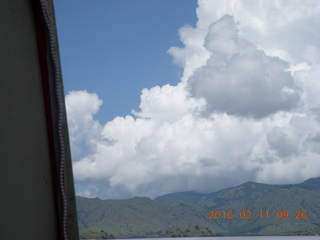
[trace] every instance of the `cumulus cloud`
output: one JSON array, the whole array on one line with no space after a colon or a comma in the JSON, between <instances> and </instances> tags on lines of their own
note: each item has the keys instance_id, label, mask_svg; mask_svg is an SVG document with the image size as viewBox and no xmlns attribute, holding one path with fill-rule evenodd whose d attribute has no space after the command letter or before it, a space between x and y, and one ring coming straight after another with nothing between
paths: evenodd
<instances>
[{"instance_id":1,"label":"cumulus cloud","mask_svg":"<svg viewBox=\"0 0 320 240\"><path fill-rule=\"evenodd\" d=\"M172 122L176 121L182 117L185 113L196 110L200 110L204 104L203 100L197 100L192 98L188 98L188 94L185 90L185 84L181 83L176 86L172 86L168 84L161 87L157 86L150 89L151 90L145 89L142 90L140 107L141 111L140 112L132 111L135 116L142 118L151 118L161 122L165 121Z\"/></svg>"},{"instance_id":2,"label":"cumulus cloud","mask_svg":"<svg viewBox=\"0 0 320 240\"><path fill-rule=\"evenodd\" d=\"M278 58L266 56L264 52L256 49L254 45L238 37L238 32L233 17L229 15L225 15L224 17L210 25L208 32L205 38L205 46L211 55L206 64L195 72L192 76L190 82L190 90L193 96L205 98L207 103L207 111L212 112L216 111L241 116L260 118L279 111L288 111L298 106L300 98L299 92L290 73L285 71L288 67L288 64Z\"/></svg>"},{"instance_id":3,"label":"cumulus cloud","mask_svg":"<svg viewBox=\"0 0 320 240\"><path fill-rule=\"evenodd\" d=\"M87 91L71 91L66 97L65 99L68 116L68 125L70 136L71 147L73 156L75 161L79 160L90 151L93 151L96 147L97 142L99 138L102 126L99 122L93 119L93 115L97 113L102 103L102 99L101 101L96 94L88 94Z\"/></svg>"},{"instance_id":4,"label":"cumulus cloud","mask_svg":"<svg viewBox=\"0 0 320 240\"><path fill-rule=\"evenodd\" d=\"M201 192L209 192L236 185L249 180L267 183L295 183L320 175L320 152L318 147L320 140L320 112L319 83L320 71L319 36L314 27L319 21L319 13L320 5L318 1L229 1L220 0L214 1L199 0L197 9L198 21L197 26L183 26L179 31L184 48L172 47L167 51L172 55L174 62L182 67L184 72L180 83L175 86L165 85L142 90L140 107L139 111L132 111L133 115L119 116L103 125L93 118L103 103L96 94L83 91L72 91L66 97L66 101L74 165L74 173L78 194L91 197L112 198L125 198L139 195L152 197L172 192L191 190Z\"/></svg>"},{"instance_id":5,"label":"cumulus cloud","mask_svg":"<svg viewBox=\"0 0 320 240\"><path fill-rule=\"evenodd\" d=\"M240 1L234 0L223 0L219 1L199 0L198 3L197 13L198 19L197 28L202 29L206 29L214 22L220 19L227 14L232 15L239 24L239 33L241 37L248 40L265 51L269 51L272 55L284 57L289 61L296 64L306 60L305 53L310 46L314 47L318 49L318 44L320 40L320 33L316 30L320 20L320 7L317 0L309 0L305 1L295 0L276 0L272 1L264 0L259 0L253 4L251 0L244 0Z\"/></svg>"}]
</instances>

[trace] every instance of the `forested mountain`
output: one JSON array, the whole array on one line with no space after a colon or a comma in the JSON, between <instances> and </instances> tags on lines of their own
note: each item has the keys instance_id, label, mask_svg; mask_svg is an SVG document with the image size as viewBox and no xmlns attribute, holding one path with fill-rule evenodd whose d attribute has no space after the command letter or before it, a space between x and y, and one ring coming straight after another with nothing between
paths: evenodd
<instances>
[{"instance_id":1,"label":"forested mountain","mask_svg":"<svg viewBox=\"0 0 320 240\"><path fill-rule=\"evenodd\" d=\"M214 193L204 194L189 192L173 193L158 197L154 200L142 197L137 197L126 200L102 200L97 198L91 199L77 197L78 218L80 231L87 231L102 232L107 236L111 234L116 237L159 237L200 236L249 234L274 235L285 234L318 233L320 228L320 178L312 178L300 184L288 185L271 185L252 182L248 182L236 187L225 189Z\"/></svg>"}]
</instances>

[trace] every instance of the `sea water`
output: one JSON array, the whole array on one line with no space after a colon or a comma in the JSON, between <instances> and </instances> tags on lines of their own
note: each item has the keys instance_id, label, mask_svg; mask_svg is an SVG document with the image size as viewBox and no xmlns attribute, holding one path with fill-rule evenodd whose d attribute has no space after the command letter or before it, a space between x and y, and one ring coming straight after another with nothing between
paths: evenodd
<instances>
[{"instance_id":1,"label":"sea water","mask_svg":"<svg viewBox=\"0 0 320 240\"><path fill-rule=\"evenodd\" d=\"M320 240L320 236L236 236L234 237L204 237L184 238L143 238L143 240Z\"/></svg>"}]
</instances>

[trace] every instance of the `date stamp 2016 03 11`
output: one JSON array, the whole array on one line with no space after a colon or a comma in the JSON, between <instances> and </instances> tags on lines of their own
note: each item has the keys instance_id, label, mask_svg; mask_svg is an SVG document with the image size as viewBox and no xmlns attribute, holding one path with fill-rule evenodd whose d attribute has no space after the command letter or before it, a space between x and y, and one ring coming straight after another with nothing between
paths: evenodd
<instances>
[{"instance_id":1,"label":"date stamp 2016 03 11","mask_svg":"<svg viewBox=\"0 0 320 240\"><path fill-rule=\"evenodd\" d=\"M267 219L270 217L274 217L278 219L286 219L290 218L301 219L307 219L308 217L307 211L295 211L291 212L287 211L276 211L272 212L266 211L259 211L255 213L255 212L247 210L245 211L221 211L217 210L215 211L211 211L207 212L210 214L207 219L231 219L235 218L242 219L253 219L251 218Z\"/></svg>"}]
</instances>

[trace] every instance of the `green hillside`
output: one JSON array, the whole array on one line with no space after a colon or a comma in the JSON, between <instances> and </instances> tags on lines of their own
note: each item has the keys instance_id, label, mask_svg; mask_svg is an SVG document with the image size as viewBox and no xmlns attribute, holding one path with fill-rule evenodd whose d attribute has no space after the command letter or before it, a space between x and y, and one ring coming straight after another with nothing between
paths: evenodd
<instances>
[{"instance_id":1,"label":"green hillside","mask_svg":"<svg viewBox=\"0 0 320 240\"><path fill-rule=\"evenodd\" d=\"M174 227L193 225L201 222L201 227L207 227L215 231L223 231L220 227L212 225L206 215L199 213L199 207L186 204L182 202L175 201L168 203L162 203L146 198L135 198L127 200L114 200L88 199L80 197L77 197L78 218L80 231L94 231L98 232L103 231L109 233L118 238L121 237L155 237L161 235L165 235L167 231Z\"/></svg>"},{"instance_id":2,"label":"green hillside","mask_svg":"<svg viewBox=\"0 0 320 240\"><path fill-rule=\"evenodd\" d=\"M77 197L78 218L80 231L105 232L119 238L138 237L201 236L250 234L251 235L277 235L304 234L316 232L320 229L320 178L312 178L300 184L290 185L271 185L249 182L243 184L239 186L208 194L202 194L191 192L174 193L158 197L154 200L138 197L126 200L113 200L89 199L81 197ZM195 226L202 230L196 231Z\"/></svg>"},{"instance_id":3,"label":"green hillside","mask_svg":"<svg viewBox=\"0 0 320 240\"><path fill-rule=\"evenodd\" d=\"M167 195L160 196L155 199L156 201L163 202L174 200L185 202L197 202L201 200L207 194L202 194L194 192L178 192L180 193L165 194Z\"/></svg>"}]
</instances>

